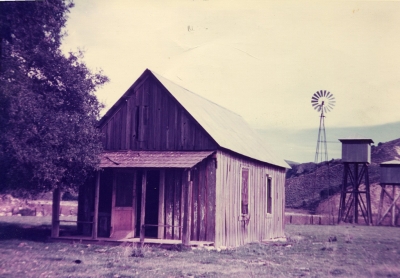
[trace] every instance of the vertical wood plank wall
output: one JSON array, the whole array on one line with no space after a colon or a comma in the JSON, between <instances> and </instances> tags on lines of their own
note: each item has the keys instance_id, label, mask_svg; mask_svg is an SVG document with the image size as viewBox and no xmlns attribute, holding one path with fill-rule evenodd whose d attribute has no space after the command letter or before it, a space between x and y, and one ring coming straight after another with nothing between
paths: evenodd
<instances>
[{"instance_id":1,"label":"vertical wood plank wall","mask_svg":"<svg viewBox=\"0 0 400 278\"><path fill-rule=\"evenodd\" d=\"M199 241L214 241L215 229L215 161L211 158L209 158L198 164L192 171L193 186L191 198L192 209L191 207L190 240ZM165 169L165 176L164 224L174 226L182 226L183 222L183 206L184 202L183 187L185 178L183 169ZM182 239L182 228L168 227L165 230L165 239Z\"/></svg>"},{"instance_id":2,"label":"vertical wood plank wall","mask_svg":"<svg viewBox=\"0 0 400 278\"><path fill-rule=\"evenodd\" d=\"M217 158L218 166L216 172L216 223L215 246L238 246L246 243L251 242L280 237L284 237L284 215L285 169L261 163L246 159L226 151L217 151ZM241 217L241 170L244 166L249 169L249 187L248 191L249 213L250 219L245 227ZM267 185L266 181L267 175L272 179L273 205L271 215L267 215Z\"/></svg>"},{"instance_id":3,"label":"vertical wood plank wall","mask_svg":"<svg viewBox=\"0 0 400 278\"><path fill-rule=\"evenodd\" d=\"M217 148L216 144L204 130L160 84L154 78L149 77L135 88L130 88L130 94L126 101L121 103L114 114L107 120L103 124L100 128L103 135L103 145L106 150L125 150L129 149L134 150L212 150Z\"/></svg>"}]
</instances>

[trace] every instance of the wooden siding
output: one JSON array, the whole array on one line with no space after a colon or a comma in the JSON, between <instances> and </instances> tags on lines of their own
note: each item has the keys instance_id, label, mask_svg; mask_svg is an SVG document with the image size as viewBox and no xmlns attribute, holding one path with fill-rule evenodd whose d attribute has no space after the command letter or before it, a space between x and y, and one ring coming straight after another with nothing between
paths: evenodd
<instances>
[{"instance_id":1,"label":"wooden siding","mask_svg":"<svg viewBox=\"0 0 400 278\"><path fill-rule=\"evenodd\" d=\"M399 185L400 183L400 165L398 164L391 165L385 164L381 164L380 171L380 183L383 184L394 184Z\"/></svg>"},{"instance_id":2,"label":"wooden siding","mask_svg":"<svg viewBox=\"0 0 400 278\"><path fill-rule=\"evenodd\" d=\"M195 241L213 241L215 232L215 162L211 157L193 168L192 173L193 186L192 189L191 202L190 233L191 235L190 240ZM165 172L165 189L164 212L164 224L174 226L183 226L184 211L183 206L185 195L182 189L185 181L185 173L183 169L167 169ZM164 239L182 239L181 228L173 227L166 227Z\"/></svg>"},{"instance_id":3,"label":"wooden siding","mask_svg":"<svg viewBox=\"0 0 400 278\"><path fill-rule=\"evenodd\" d=\"M357 163L371 163L371 147L370 143L362 142L349 142L345 141L343 142L342 143L342 162Z\"/></svg>"},{"instance_id":4,"label":"wooden siding","mask_svg":"<svg viewBox=\"0 0 400 278\"><path fill-rule=\"evenodd\" d=\"M284 237L284 218L285 188L285 169L247 159L230 152L224 151L217 151L216 188L216 224L215 246L238 246L251 242L280 237ZM249 211L248 215L241 215L241 184L242 180L241 171L243 167L249 169L248 198L248 205ZM267 214L267 179L269 176L272 181L272 191L273 197L272 210L272 214Z\"/></svg>"},{"instance_id":5,"label":"wooden siding","mask_svg":"<svg viewBox=\"0 0 400 278\"><path fill-rule=\"evenodd\" d=\"M103 135L103 145L106 150L209 150L213 150L217 148L217 144L179 103L173 98L169 92L165 90L155 78L150 76L134 88L129 89L125 102L120 102L119 107L114 108L115 112L107 119L102 121L101 131Z\"/></svg>"}]
</instances>

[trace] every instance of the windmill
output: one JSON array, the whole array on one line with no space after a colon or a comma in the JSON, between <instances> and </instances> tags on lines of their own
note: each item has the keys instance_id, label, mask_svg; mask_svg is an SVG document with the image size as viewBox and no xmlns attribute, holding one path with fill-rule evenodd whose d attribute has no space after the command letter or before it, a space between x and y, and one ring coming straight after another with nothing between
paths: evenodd
<instances>
[{"instance_id":1,"label":"windmill","mask_svg":"<svg viewBox=\"0 0 400 278\"><path fill-rule=\"evenodd\" d=\"M311 99L311 103L315 110L321 112L320 117L320 122L318 134L317 144L314 163L316 163L329 160L328 159L327 145L324 118L325 120L325 113L330 112L333 108L336 102L334 96L328 91L324 90L320 90L313 94ZM321 161L318 161L320 155ZM323 152L324 158L322 155Z\"/></svg>"},{"instance_id":2,"label":"windmill","mask_svg":"<svg viewBox=\"0 0 400 278\"><path fill-rule=\"evenodd\" d=\"M317 144L314 163L316 164L315 174L313 184L313 189L315 193L319 193L321 189L321 185L317 184L317 180L318 176L317 174L318 170L318 162L328 161L327 141L325 127L325 114L333 109L335 102L335 98L331 92L324 90L320 90L313 94L311 99L311 103L314 109L320 112L320 120L318 134ZM329 161L328 163L328 168L326 180L328 181L328 199L330 196L331 191L330 182L330 172ZM333 206L332 201L329 201L330 216L329 220L330 224L334 224L333 215Z\"/></svg>"}]
</instances>

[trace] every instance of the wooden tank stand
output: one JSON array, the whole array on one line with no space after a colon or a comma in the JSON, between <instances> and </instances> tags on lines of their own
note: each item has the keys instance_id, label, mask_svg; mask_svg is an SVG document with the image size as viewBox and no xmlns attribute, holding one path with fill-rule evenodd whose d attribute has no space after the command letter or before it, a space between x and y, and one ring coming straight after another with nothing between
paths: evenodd
<instances>
[{"instance_id":1,"label":"wooden tank stand","mask_svg":"<svg viewBox=\"0 0 400 278\"><path fill-rule=\"evenodd\" d=\"M343 181L341 191L341 195L339 209L338 223L342 222L358 223L360 211L367 225L372 225L372 215L371 208L370 189L368 167L368 163L344 163ZM360 190L360 186L362 181L364 177L365 190ZM365 202L362 197L363 193L365 196Z\"/></svg>"},{"instance_id":2,"label":"wooden tank stand","mask_svg":"<svg viewBox=\"0 0 400 278\"><path fill-rule=\"evenodd\" d=\"M400 200L400 194L396 196L397 187L400 187L400 160L393 160L380 163L380 180L381 190L379 206L378 211L378 216L376 224L378 225L382 224L382 222L387 216L391 215L391 225L395 227L397 223L400 216L400 204L396 203ZM384 206L388 204L389 202L389 206L384 210Z\"/></svg>"},{"instance_id":3,"label":"wooden tank stand","mask_svg":"<svg viewBox=\"0 0 400 278\"><path fill-rule=\"evenodd\" d=\"M386 217L387 216L391 215L391 226L396 226L398 222L398 220L400 216L400 193L396 198L396 187L400 187L400 184L395 184L391 185L385 184L381 184L381 190L379 206L378 211L378 216L377 220L376 225L380 225L382 222ZM384 206L384 201L385 199L389 199L389 205L383 212Z\"/></svg>"}]
</instances>

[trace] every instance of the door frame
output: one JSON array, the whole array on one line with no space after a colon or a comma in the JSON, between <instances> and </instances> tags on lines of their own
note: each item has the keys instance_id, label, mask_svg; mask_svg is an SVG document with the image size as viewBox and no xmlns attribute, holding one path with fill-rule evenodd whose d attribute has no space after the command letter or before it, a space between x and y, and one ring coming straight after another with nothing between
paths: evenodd
<instances>
[{"instance_id":1,"label":"door frame","mask_svg":"<svg viewBox=\"0 0 400 278\"><path fill-rule=\"evenodd\" d=\"M118 211L132 211L131 228L130 226L129 234L131 237L135 237L136 214L137 206L137 198L136 194L137 190L136 191L137 183L137 169L115 169L113 172L112 196L111 218L110 225L111 225L110 230L110 237L113 237L117 231L115 229L115 216ZM116 207L116 195L117 179L117 175L121 173L133 173L133 179L132 184L133 182L132 199L132 207Z\"/></svg>"}]
</instances>

